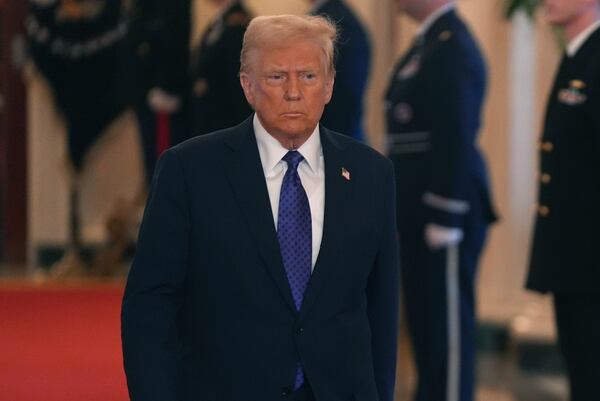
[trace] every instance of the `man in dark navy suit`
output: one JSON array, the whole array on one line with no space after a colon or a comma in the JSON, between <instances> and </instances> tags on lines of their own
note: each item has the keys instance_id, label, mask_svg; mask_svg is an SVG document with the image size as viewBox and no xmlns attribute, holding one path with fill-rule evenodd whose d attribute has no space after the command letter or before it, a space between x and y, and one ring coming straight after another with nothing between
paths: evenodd
<instances>
[{"instance_id":1,"label":"man in dark navy suit","mask_svg":"<svg viewBox=\"0 0 600 401\"><path fill-rule=\"evenodd\" d=\"M495 219L490 199L486 169L476 143L486 82L485 64L475 40L456 12L453 0L397 0L400 10L421 24L412 47L396 66L386 95L386 115L390 157L395 164L398 196L397 210L401 252L403 284L409 329L411 334L418 377L415 401L473 401L475 362L475 280L479 255L484 244L488 224Z\"/></svg>"},{"instance_id":2,"label":"man in dark navy suit","mask_svg":"<svg viewBox=\"0 0 600 401\"><path fill-rule=\"evenodd\" d=\"M251 15L241 0L211 0L219 9L216 16L206 29L198 46L192 53L192 87L193 131L195 135L205 134L216 130L230 127L238 124L247 118L252 111L245 98L239 83L240 54L245 30L251 19Z\"/></svg>"},{"instance_id":3,"label":"man in dark navy suit","mask_svg":"<svg viewBox=\"0 0 600 401\"><path fill-rule=\"evenodd\" d=\"M363 130L363 102L368 80L370 67L371 47L368 35L358 18L343 0L310 0L312 4L311 14L325 16L337 25L339 37L335 64L336 72L334 91L331 102L326 106L321 122L327 127L336 131L349 135L358 140L366 140Z\"/></svg>"},{"instance_id":4,"label":"man in dark navy suit","mask_svg":"<svg viewBox=\"0 0 600 401\"><path fill-rule=\"evenodd\" d=\"M318 125L325 105L331 98L334 77L333 54L336 29L324 17L288 16L255 17L245 33L240 78L246 97L256 113L238 126L190 140L167 151L159 162L140 233L139 244L127 284L122 309L122 333L125 368L131 400L276 401L393 401L395 377L399 270L395 215L395 193L392 163L367 146Z\"/></svg>"},{"instance_id":5,"label":"man in dark navy suit","mask_svg":"<svg viewBox=\"0 0 600 401\"><path fill-rule=\"evenodd\" d=\"M559 345L565 360L570 383L571 401L597 400L600 375L600 285L600 263L598 257L598 245L600 221L600 0L544 0L544 7L548 22L563 29L567 43L566 51L561 62L547 106L544 128L540 145L539 202L534 232L527 288L540 292L553 294Z\"/></svg>"}]
</instances>

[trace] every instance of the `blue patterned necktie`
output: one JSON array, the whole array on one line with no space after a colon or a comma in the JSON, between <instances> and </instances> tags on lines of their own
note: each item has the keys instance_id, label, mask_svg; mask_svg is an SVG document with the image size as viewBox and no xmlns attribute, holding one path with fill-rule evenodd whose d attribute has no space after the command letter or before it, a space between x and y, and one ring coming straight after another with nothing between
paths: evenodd
<instances>
[{"instance_id":1,"label":"blue patterned necktie","mask_svg":"<svg viewBox=\"0 0 600 401\"><path fill-rule=\"evenodd\" d=\"M302 302L311 274L312 256L312 240L311 213L307 195L302 185L297 169L299 164L304 158L298 151L289 151L282 159L287 163L288 168L283 179L280 194L278 214L277 234L283 263L296 307L299 312ZM295 389L299 388L304 382L304 374L302 369L299 365L296 375Z\"/></svg>"}]
</instances>

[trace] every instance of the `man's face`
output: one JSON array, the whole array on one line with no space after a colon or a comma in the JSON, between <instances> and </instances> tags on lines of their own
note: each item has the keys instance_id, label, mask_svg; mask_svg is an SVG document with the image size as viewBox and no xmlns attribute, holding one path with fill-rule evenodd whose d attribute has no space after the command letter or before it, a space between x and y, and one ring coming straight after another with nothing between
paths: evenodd
<instances>
[{"instance_id":1,"label":"man's face","mask_svg":"<svg viewBox=\"0 0 600 401\"><path fill-rule=\"evenodd\" d=\"M247 100L251 104L265 129L277 139L308 138L319 122L325 106L331 99L334 80L332 74L327 74L325 69L324 54L321 48L311 40L300 39L285 46L275 48L259 49L250 54L250 66L249 71L240 75L240 79Z\"/></svg>"},{"instance_id":2,"label":"man's face","mask_svg":"<svg viewBox=\"0 0 600 401\"><path fill-rule=\"evenodd\" d=\"M543 0L545 14L547 19L552 25L563 26L567 25L587 10L592 2L597 0Z\"/></svg>"}]
</instances>

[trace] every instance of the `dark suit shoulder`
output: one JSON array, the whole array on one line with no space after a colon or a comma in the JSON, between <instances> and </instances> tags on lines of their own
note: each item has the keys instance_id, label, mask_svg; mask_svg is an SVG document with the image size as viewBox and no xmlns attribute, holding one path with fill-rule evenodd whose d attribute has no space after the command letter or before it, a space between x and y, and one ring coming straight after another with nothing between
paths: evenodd
<instances>
[{"instance_id":1,"label":"dark suit shoulder","mask_svg":"<svg viewBox=\"0 0 600 401\"><path fill-rule=\"evenodd\" d=\"M372 166L376 168L392 168L392 162L385 156L373 148L351 137L325 128L325 133L328 137L338 148L342 149L343 153L350 159L354 160L358 163Z\"/></svg>"},{"instance_id":2,"label":"dark suit shoulder","mask_svg":"<svg viewBox=\"0 0 600 401\"><path fill-rule=\"evenodd\" d=\"M209 159L214 159L214 154L221 154L229 148L228 144L239 142L243 140L250 133L247 126L248 120L236 126L216 131L211 133L194 137L187 140L168 150L176 153L185 159L190 158L197 158L203 155L209 155Z\"/></svg>"}]
</instances>

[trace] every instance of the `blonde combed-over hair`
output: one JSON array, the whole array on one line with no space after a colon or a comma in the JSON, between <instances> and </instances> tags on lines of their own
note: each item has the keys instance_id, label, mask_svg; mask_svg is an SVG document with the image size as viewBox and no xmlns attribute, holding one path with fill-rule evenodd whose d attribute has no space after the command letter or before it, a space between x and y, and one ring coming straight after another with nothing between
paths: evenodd
<instances>
[{"instance_id":1,"label":"blonde combed-over hair","mask_svg":"<svg viewBox=\"0 0 600 401\"><path fill-rule=\"evenodd\" d=\"M322 49L325 59L325 71L328 76L333 76L335 72L334 62L337 33L336 25L325 17L319 16L279 15L272 16L261 16L253 18L248 26L244 36L243 44L240 58L241 62L240 73L248 73L251 69L252 62L251 58L256 51L292 45L296 40L312 40Z\"/></svg>"}]
</instances>

